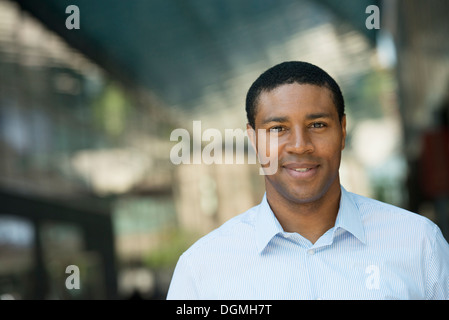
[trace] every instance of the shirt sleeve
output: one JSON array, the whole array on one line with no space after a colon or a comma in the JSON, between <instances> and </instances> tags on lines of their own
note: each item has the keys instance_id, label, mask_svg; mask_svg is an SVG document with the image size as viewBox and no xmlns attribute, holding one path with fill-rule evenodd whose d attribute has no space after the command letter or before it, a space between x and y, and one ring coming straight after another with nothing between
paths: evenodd
<instances>
[{"instance_id":1,"label":"shirt sleeve","mask_svg":"<svg viewBox=\"0 0 449 320\"><path fill-rule=\"evenodd\" d=\"M167 300L189 300L199 299L196 288L195 280L186 256L182 255L179 259L175 268L170 284L167 296Z\"/></svg>"},{"instance_id":2,"label":"shirt sleeve","mask_svg":"<svg viewBox=\"0 0 449 320\"><path fill-rule=\"evenodd\" d=\"M434 228L435 235L429 262L427 266L427 299L434 300L445 300L449 299L449 245L443 236L440 230L436 224Z\"/></svg>"}]
</instances>

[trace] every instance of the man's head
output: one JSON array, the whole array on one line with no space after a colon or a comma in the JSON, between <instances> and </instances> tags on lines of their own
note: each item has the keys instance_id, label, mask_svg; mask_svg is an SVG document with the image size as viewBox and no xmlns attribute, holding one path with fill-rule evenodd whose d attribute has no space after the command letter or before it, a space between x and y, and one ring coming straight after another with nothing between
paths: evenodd
<instances>
[{"instance_id":1,"label":"man's head","mask_svg":"<svg viewBox=\"0 0 449 320\"><path fill-rule=\"evenodd\" d=\"M271 68L263 73L253 84L247 94L248 133L252 143L259 155L267 155L271 163L277 163L277 169L274 174L265 174L267 196L281 198L296 203L310 203L321 199L330 192L340 194L339 170L341 153L345 145L346 131L346 118L344 114L344 100L338 85L326 72L316 66L303 62L285 62ZM277 141L268 144L260 141Z\"/></svg>"},{"instance_id":2,"label":"man's head","mask_svg":"<svg viewBox=\"0 0 449 320\"><path fill-rule=\"evenodd\" d=\"M299 61L290 61L281 63L270 68L260 75L254 82L248 91L246 98L246 110L248 122L254 130L255 128L255 115L257 112L257 103L261 93L270 91L282 85L295 83L300 84L308 84L326 88L330 90L332 94L332 98L336 107L340 121L341 121L345 113L344 98L338 85L332 77L320 68L310 63Z\"/></svg>"}]
</instances>

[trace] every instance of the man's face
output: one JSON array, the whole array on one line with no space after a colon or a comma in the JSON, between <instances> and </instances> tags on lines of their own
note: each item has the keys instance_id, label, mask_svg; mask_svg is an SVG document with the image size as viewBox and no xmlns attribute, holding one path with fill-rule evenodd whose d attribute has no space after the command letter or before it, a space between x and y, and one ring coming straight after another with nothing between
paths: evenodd
<instances>
[{"instance_id":1,"label":"man's face","mask_svg":"<svg viewBox=\"0 0 449 320\"><path fill-rule=\"evenodd\" d=\"M339 193L340 185L338 172L341 158L341 152L345 147L346 127L346 120L344 116L341 123L329 89L313 85L292 83L280 86L272 91L262 92L259 97L256 109L255 122L255 132L248 132L254 146L258 148L258 154L273 154L277 156L278 169L274 174L265 175L267 194L276 197L280 196L296 203L309 203L320 199L330 190ZM277 137L277 144L257 146L257 141L262 139L261 134L265 134L265 139L269 142L269 136Z\"/></svg>"}]
</instances>

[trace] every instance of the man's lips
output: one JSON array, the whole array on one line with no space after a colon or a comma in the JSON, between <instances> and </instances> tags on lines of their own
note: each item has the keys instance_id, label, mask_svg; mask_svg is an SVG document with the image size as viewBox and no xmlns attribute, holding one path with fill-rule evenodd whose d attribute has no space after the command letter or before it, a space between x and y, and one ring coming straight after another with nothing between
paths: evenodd
<instances>
[{"instance_id":1,"label":"man's lips","mask_svg":"<svg viewBox=\"0 0 449 320\"><path fill-rule=\"evenodd\" d=\"M312 177L316 174L318 167L319 169L319 164L310 162L290 162L292 163L287 163L281 166L286 169L287 173L294 178L296 178L303 179Z\"/></svg>"},{"instance_id":2,"label":"man's lips","mask_svg":"<svg viewBox=\"0 0 449 320\"><path fill-rule=\"evenodd\" d=\"M299 171L298 170L308 169L312 169L315 168L319 166L319 164L310 162L290 162L282 165L282 167L284 167L287 169Z\"/></svg>"}]
</instances>

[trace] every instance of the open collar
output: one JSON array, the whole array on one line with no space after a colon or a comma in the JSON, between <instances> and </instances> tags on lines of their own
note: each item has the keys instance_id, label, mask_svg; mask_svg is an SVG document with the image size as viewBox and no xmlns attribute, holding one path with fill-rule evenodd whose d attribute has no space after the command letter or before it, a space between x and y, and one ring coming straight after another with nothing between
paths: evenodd
<instances>
[{"instance_id":1,"label":"open collar","mask_svg":"<svg viewBox=\"0 0 449 320\"><path fill-rule=\"evenodd\" d=\"M341 193L340 206L335 225L335 231L337 228L341 228L349 232L354 236L360 241L366 245L366 240L364 228L360 211L353 197L353 194L347 191L341 186Z\"/></svg>"},{"instance_id":2,"label":"open collar","mask_svg":"<svg viewBox=\"0 0 449 320\"><path fill-rule=\"evenodd\" d=\"M348 192L341 185L341 192L340 205L335 225L334 230L341 228L350 233L363 243L366 243L365 233L359 209L353 198L352 193ZM277 219L268 203L265 193L261 202L258 207L258 211L256 216L255 225L257 248L260 254L276 235L285 232Z\"/></svg>"}]
</instances>

